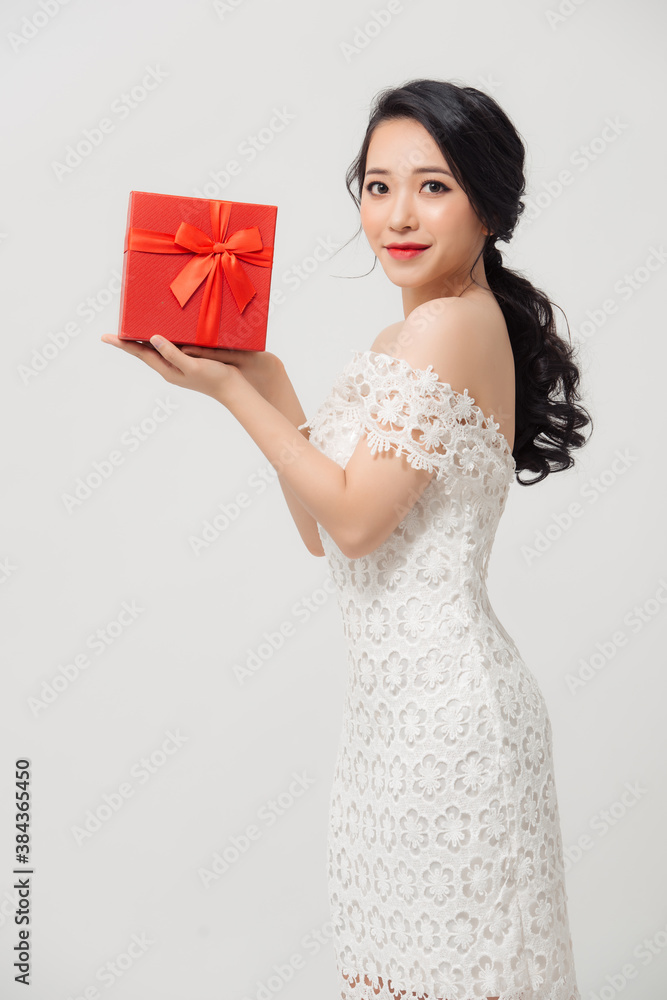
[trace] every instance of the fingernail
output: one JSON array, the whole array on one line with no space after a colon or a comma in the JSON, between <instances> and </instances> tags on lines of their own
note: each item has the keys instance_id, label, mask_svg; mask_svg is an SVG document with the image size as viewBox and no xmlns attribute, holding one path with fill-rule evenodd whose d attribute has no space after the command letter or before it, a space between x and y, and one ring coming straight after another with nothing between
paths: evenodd
<instances>
[{"instance_id":1,"label":"fingernail","mask_svg":"<svg viewBox=\"0 0 667 1000\"><path fill-rule=\"evenodd\" d=\"M158 348L162 345L163 341L163 338L159 336L154 336L150 338L150 341L152 345Z\"/></svg>"}]
</instances>

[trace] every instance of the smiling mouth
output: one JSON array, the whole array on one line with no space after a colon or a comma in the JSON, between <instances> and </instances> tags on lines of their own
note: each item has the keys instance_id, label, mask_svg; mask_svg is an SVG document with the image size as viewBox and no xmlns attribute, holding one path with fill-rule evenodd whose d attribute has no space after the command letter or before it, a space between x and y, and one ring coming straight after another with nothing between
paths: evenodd
<instances>
[{"instance_id":1,"label":"smiling mouth","mask_svg":"<svg viewBox=\"0 0 667 1000\"><path fill-rule=\"evenodd\" d=\"M430 247L428 245L404 244L398 245L388 245L384 247L390 255L397 259L408 259L417 256Z\"/></svg>"}]
</instances>

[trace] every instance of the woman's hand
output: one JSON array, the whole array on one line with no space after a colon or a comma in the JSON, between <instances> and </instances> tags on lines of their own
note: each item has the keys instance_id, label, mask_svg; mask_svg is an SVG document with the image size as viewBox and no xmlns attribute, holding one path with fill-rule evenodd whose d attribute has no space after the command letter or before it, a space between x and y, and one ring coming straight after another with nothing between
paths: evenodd
<instances>
[{"instance_id":1,"label":"woman's hand","mask_svg":"<svg viewBox=\"0 0 667 1000\"><path fill-rule=\"evenodd\" d=\"M189 356L224 362L239 369L246 380L268 401L273 403L278 398L287 378L283 363L276 355L265 351L253 351L202 347L198 345L184 345L182 351Z\"/></svg>"},{"instance_id":2,"label":"woman's hand","mask_svg":"<svg viewBox=\"0 0 667 1000\"><path fill-rule=\"evenodd\" d=\"M156 336L150 338L151 347L144 343L128 340L123 340L111 334L105 334L100 338L104 342L119 347L143 361L160 374L169 383L206 394L224 404L226 394L241 376L239 369L217 357L214 361L210 357L190 356L173 344L162 337ZM235 354L243 352L211 352L211 354Z\"/></svg>"}]
</instances>

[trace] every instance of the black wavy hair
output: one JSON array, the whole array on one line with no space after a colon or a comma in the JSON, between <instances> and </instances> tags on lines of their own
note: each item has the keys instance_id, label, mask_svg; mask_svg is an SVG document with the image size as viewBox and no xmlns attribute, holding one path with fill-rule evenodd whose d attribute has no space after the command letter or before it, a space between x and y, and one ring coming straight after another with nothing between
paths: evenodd
<instances>
[{"instance_id":1,"label":"black wavy hair","mask_svg":"<svg viewBox=\"0 0 667 1000\"><path fill-rule=\"evenodd\" d=\"M525 150L521 136L505 112L492 97L474 87L430 79L414 79L400 86L381 90L372 101L367 129L359 153L346 172L346 188L359 209L368 151L374 129L383 121L407 118L419 121L435 140L489 235L469 274L482 253L487 280L506 321L515 363L515 439L512 453L515 459L517 482L530 486L543 480L551 472L567 470L575 464L570 452L588 442L579 429L594 423L586 408L578 404L580 375L573 346L558 335L551 302L544 292L534 286L524 275L505 266L496 242L509 242L524 207L525 180L524 173ZM538 474L530 480L520 480L518 473L523 470Z\"/></svg>"}]
</instances>

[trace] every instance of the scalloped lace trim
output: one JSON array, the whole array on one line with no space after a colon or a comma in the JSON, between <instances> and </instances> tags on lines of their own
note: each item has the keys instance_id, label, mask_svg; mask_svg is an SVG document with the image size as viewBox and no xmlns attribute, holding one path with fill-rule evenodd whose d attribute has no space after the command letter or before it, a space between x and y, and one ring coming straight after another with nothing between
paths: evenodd
<instances>
[{"instance_id":1,"label":"scalloped lace trim","mask_svg":"<svg viewBox=\"0 0 667 1000\"><path fill-rule=\"evenodd\" d=\"M404 453L413 467L434 473L439 479L444 477L446 452L441 434L453 445L456 429L473 427L479 430L483 439L495 457L503 459L512 474L516 471L516 463L508 442L492 413L487 417L466 388L462 393L453 389L450 383L439 381L431 364L425 369L414 368L405 360L377 351L352 349L353 357L337 377L331 394L313 417L299 425L297 429L312 428L323 409L332 408L344 418L355 416L361 408L363 423L362 431L366 434L373 454L395 447L398 455ZM390 429L378 427L378 417L389 417ZM364 394L357 391L366 383L370 393ZM369 364L359 364L366 358ZM420 434L416 440L414 435L418 430ZM378 402L378 393L384 404Z\"/></svg>"},{"instance_id":2,"label":"scalloped lace trim","mask_svg":"<svg viewBox=\"0 0 667 1000\"><path fill-rule=\"evenodd\" d=\"M439 380L431 364L425 369L414 368L402 359L374 351L353 351L354 356L335 384L334 398L359 405L362 427L372 454L396 449L398 455L404 454L412 467L427 470L440 480L451 474L453 465L462 473L478 475L488 471L492 480L497 478L499 469L503 467L508 477L514 474L516 464L508 443L492 416L487 418L466 389L461 393Z\"/></svg>"},{"instance_id":3,"label":"scalloped lace trim","mask_svg":"<svg viewBox=\"0 0 667 1000\"><path fill-rule=\"evenodd\" d=\"M407 376L414 376L408 380L417 388L426 391L426 396L438 399L447 410L451 410L458 423L476 427L485 432L488 442L495 442L497 448L512 464L516 463L507 439L500 429L500 424L495 421L493 412L486 416L469 392L467 387L461 392L452 388L450 383L439 380L432 364L425 368L416 368L403 359L381 352L370 350L361 351L353 349L352 366L361 358L368 357L373 371L393 373L398 377L398 372L402 371Z\"/></svg>"},{"instance_id":4,"label":"scalloped lace trim","mask_svg":"<svg viewBox=\"0 0 667 1000\"><path fill-rule=\"evenodd\" d=\"M548 993L544 993L542 989L525 991L507 991L484 998L470 996L466 997L453 994L446 998L437 997L427 993L404 990L392 987L390 978L384 985L382 977L364 977L364 982L360 982L361 974L350 971L342 976L346 982L340 995L342 1000L405 1000L454 1000L539 1000L581 1000L579 991L570 987L563 976L551 986Z\"/></svg>"}]
</instances>

